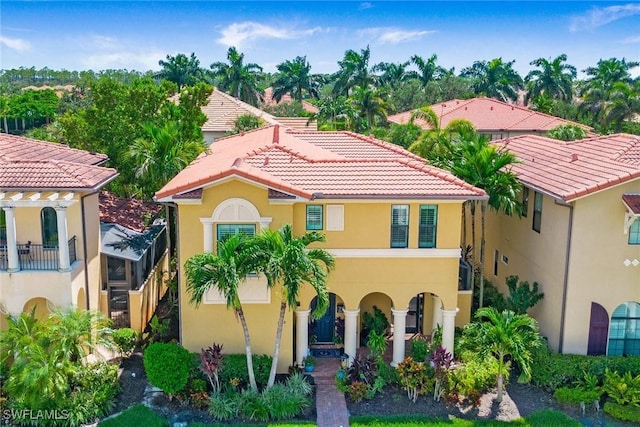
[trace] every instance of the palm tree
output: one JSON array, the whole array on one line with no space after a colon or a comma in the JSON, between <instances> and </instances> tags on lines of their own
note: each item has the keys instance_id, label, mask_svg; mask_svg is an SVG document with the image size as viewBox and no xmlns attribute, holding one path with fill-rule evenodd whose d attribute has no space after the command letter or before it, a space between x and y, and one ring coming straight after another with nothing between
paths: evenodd
<instances>
[{"instance_id":1,"label":"palm tree","mask_svg":"<svg viewBox=\"0 0 640 427\"><path fill-rule=\"evenodd\" d=\"M210 67L217 82L220 89L243 101L255 106L259 104L263 91L259 89L259 84L262 79L262 67L254 63L244 64L244 54L239 53L235 47L229 47L227 54L228 64L221 62L212 63Z\"/></svg>"},{"instance_id":2,"label":"palm tree","mask_svg":"<svg viewBox=\"0 0 640 427\"><path fill-rule=\"evenodd\" d=\"M205 78L205 71L200 67L200 63L193 52L189 57L183 54L179 54L174 57L170 55L166 56L167 61L161 60L160 59L159 64L162 68L157 74L158 77L174 82L178 85L178 91L180 91L184 86L193 85L204 80Z\"/></svg>"},{"instance_id":3,"label":"palm tree","mask_svg":"<svg viewBox=\"0 0 640 427\"><path fill-rule=\"evenodd\" d=\"M298 56L293 60L287 60L277 66L279 73L273 83L273 97L278 103L284 95L288 93L297 101L302 102L305 93L314 98L318 99L320 96L319 88L322 80L321 76L310 74L311 67L305 56L303 57Z\"/></svg>"},{"instance_id":4,"label":"palm tree","mask_svg":"<svg viewBox=\"0 0 640 427\"><path fill-rule=\"evenodd\" d=\"M509 100L514 101L518 99L518 90L523 89L523 81L521 77L513 68L515 61L503 62L501 58L496 58L489 61L475 61L471 67L464 68L461 72L461 77L469 77L475 80L472 86L475 94L495 98L505 102Z\"/></svg>"},{"instance_id":5,"label":"palm tree","mask_svg":"<svg viewBox=\"0 0 640 427\"><path fill-rule=\"evenodd\" d=\"M368 45L366 49L362 49L360 54L352 50L347 50L342 61L338 61L340 69L334 76L335 82L333 90L334 95L343 95L347 96L351 93L352 89L358 86L364 88L374 83L375 76L369 72L368 65L370 57L370 49Z\"/></svg>"},{"instance_id":6,"label":"palm tree","mask_svg":"<svg viewBox=\"0 0 640 427\"><path fill-rule=\"evenodd\" d=\"M343 96L338 96L336 97L326 97L319 102L318 107L319 111L316 115L319 123L319 129L324 130L344 130L353 128L355 123L356 113L351 103L347 101L347 98Z\"/></svg>"},{"instance_id":7,"label":"palm tree","mask_svg":"<svg viewBox=\"0 0 640 427\"><path fill-rule=\"evenodd\" d=\"M621 81L614 83L611 88L609 96L609 101L604 109L604 124L606 128L613 127L614 132L621 132L623 129L623 123L628 120L632 120L635 116L640 114L640 80L637 80L633 83L628 83Z\"/></svg>"},{"instance_id":8,"label":"palm tree","mask_svg":"<svg viewBox=\"0 0 640 427\"><path fill-rule=\"evenodd\" d=\"M542 69L537 70L533 70L529 72L525 79L525 83L527 87L528 91L525 97L525 104L543 94L553 99L565 101L571 101L573 94L573 81L577 75L576 67L565 63L567 59L567 54L562 54L551 60L540 58L534 60L530 64Z\"/></svg>"},{"instance_id":9,"label":"palm tree","mask_svg":"<svg viewBox=\"0 0 640 427\"><path fill-rule=\"evenodd\" d=\"M528 382L531 377L532 354L534 349L540 345L540 338L537 322L527 314L516 314L512 311L508 310L501 312L492 307L478 309L475 315L476 321L466 326L463 333L463 346L481 357L493 356L498 362L497 395L496 401L501 403L503 396L504 380L508 377L511 366L510 360L515 361L521 369L520 382Z\"/></svg>"},{"instance_id":10,"label":"palm tree","mask_svg":"<svg viewBox=\"0 0 640 427\"><path fill-rule=\"evenodd\" d=\"M380 86L386 86L390 89L393 90L397 89L400 85L408 80L412 75L405 70L411 62L407 61L403 63L395 63L381 62L372 67L372 72L379 72L383 73L378 78L378 82Z\"/></svg>"},{"instance_id":11,"label":"palm tree","mask_svg":"<svg viewBox=\"0 0 640 427\"><path fill-rule=\"evenodd\" d=\"M152 195L205 150L204 142L200 141L186 141L182 139L178 123L174 121L167 121L161 127L148 123L143 125L146 136L135 140L129 151L129 155L136 162L135 177L144 179L149 183L145 187L145 196Z\"/></svg>"},{"instance_id":12,"label":"palm tree","mask_svg":"<svg viewBox=\"0 0 640 427\"><path fill-rule=\"evenodd\" d=\"M207 253L196 254L188 259L185 263L186 289L190 297L190 302L198 307L206 293L211 289L217 290L225 297L227 308L231 308L241 324L244 336L246 357L250 386L254 393L258 391L253 367L251 343L249 331L243 309L238 292L240 286L248 274L252 272L254 264L251 251L246 250L247 246L244 235L237 234L218 242L217 254Z\"/></svg>"},{"instance_id":13,"label":"palm tree","mask_svg":"<svg viewBox=\"0 0 640 427\"><path fill-rule=\"evenodd\" d=\"M327 309L329 302L329 293L326 285L328 273L334 266L333 256L326 251L318 248L307 249L310 244L324 241L326 236L317 232L308 232L299 237L294 237L291 225L287 224L276 231L266 229L255 238L255 251L261 259L259 270L265 274L270 288L280 286L282 296L271 369L267 386L268 389L274 384L284 321L287 306L296 307L300 291L304 283L309 283L317 295L317 304L313 313L313 318L320 318Z\"/></svg>"},{"instance_id":14,"label":"palm tree","mask_svg":"<svg viewBox=\"0 0 640 427\"><path fill-rule=\"evenodd\" d=\"M479 262L480 267L479 280L479 307L483 307L484 289L485 226L487 206L511 216L514 212L520 216L520 203L517 196L521 187L516 175L510 170L509 166L517 162L516 156L506 150L500 150L489 144L486 136L476 134L466 134L459 144L452 145L451 162L448 168L453 174L472 185L485 190L490 199L480 201L481 215L481 238ZM474 249L474 259L478 259L475 255L475 211L476 201L470 204L472 224L472 238Z\"/></svg>"},{"instance_id":15,"label":"palm tree","mask_svg":"<svg viewBox=\"0 0 640 427\"><path fill-rule=\"evenodd\" d=\"M364 130L370 130L375 124L376 120L386 121L388 112L391 107L387 100L387 91L375 89L371 87L364 87L356 86L349 98L349 100L353 108L360 118L364 120L364 129L356 129L357 131Z\"/></svg>"},{"instance_id":16,"label":"palm tree","mask_svg":"<svg viewBox=\"0 0 640 427\"><path fill-rule=\"evenodd\" d=\"M418 68L418 72L413 71L412 76L419 79L422 89L425 91L430 82L439 80L442 75L446 74L446 70L440 66L436 65L437 55L434 54L426 60L418 55L413 55L411 58L411 62Z\"/></svg>"}]
</instances>

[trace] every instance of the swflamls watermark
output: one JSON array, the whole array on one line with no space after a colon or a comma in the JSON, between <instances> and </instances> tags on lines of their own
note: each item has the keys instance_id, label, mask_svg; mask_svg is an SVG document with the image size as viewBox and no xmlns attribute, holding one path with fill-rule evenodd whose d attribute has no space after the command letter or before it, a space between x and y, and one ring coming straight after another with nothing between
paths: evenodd
<instances>
[{"instance_id":1,"label":"swflamls watermark","mask_svg":"<svg viewBox=\"0 0 640 427\"><path fill-rule=\"evenodd\" d=\"M66 409L60 410L43 410L21 409L3 409L0 413L0 418L4 421L18 420L23 421L66 420L70 418L70 411Z\"/></svg>"}]
</instances>

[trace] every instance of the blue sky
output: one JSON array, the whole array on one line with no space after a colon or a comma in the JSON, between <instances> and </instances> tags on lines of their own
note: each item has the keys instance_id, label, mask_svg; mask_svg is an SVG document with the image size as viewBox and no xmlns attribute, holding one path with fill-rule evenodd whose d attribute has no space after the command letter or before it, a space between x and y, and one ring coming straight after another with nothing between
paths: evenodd
<instances>
[{"instance_id":1,"label":"blue sky","mask_svg":"<svg viewBox=\"0 0 640 427\"><path fill-rule=\"evenodd\" d=\"M19 1L3 0L0 4L0 69L28 67L75 70L125 69L146 71L159 69L158 61L170 55L195 53L204 68L217 61L226 61L227 47L236 46L245 56L245 62L255 62L271 73L282 61L305 55L316 73L335 72L347 48L359 51L369 45L371 50L370 65L380 62L405 62L414 54L427 58L435 53L441 66L459 71L477 61L501 57L506 61L516 60L514 66L523 76L532 68L528 62L540 57L551 58L566 52L569 62L580 70L596 64L598 60L614 57L640 61L640 1L520 1L516 2L458 1L439 2L435 1L289 1L281 2L259 1L250 2L238 1Z\"/></svg>"}]
</instances>

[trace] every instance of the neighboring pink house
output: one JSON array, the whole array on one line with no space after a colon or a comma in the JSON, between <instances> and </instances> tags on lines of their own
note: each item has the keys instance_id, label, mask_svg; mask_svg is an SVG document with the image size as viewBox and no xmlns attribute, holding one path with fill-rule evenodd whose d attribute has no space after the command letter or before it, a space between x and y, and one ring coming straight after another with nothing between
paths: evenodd
<instances>
[{"instance_id":1,"label":"neighboring pink house","mask_svg":"<svg viewBox=\"0 0 640 427\"><path fill-rule=\"evenodd\" d=\"M569 124L581 127L588 131L588 136L594 136L592 128L581 124L531 110L528 108L499 101L492 98L481 97L465 100L455 99L430 106L438 116L441 128L446 127L452 120L461 119L466 119L474 124L479 133L486 135L492 140L512 137L525 134L531 134L544 135L548 131L560 125ZM399 113L388 117L389 122L399 124L405 124L410 121L413 110ZM416 118L415 123L426 129L430 126L422 120Z\"/></svg>"}]
</instances>

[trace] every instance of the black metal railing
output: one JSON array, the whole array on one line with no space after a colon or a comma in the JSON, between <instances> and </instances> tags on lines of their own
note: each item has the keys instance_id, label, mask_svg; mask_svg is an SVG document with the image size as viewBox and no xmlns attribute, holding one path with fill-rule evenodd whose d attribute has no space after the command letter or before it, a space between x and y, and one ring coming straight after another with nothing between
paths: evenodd
<instances>
[{"instance_id":1,"label":"black metal railing","mask_svg":"<svg viewBox=\"0 0 640 427\"><path fill-rule=\"evenodd\" d=\"M19 260L19 265L21 270L59 270L59 248L46 245L29 243L22 243L17 245L17 249ZM69 257L69 261L70 265L77 261L76 242L76 236L74 236L68 241ZM8 255L6 245L0 245L0 270L8 270Z\"/></svg>"}]
</instances>

